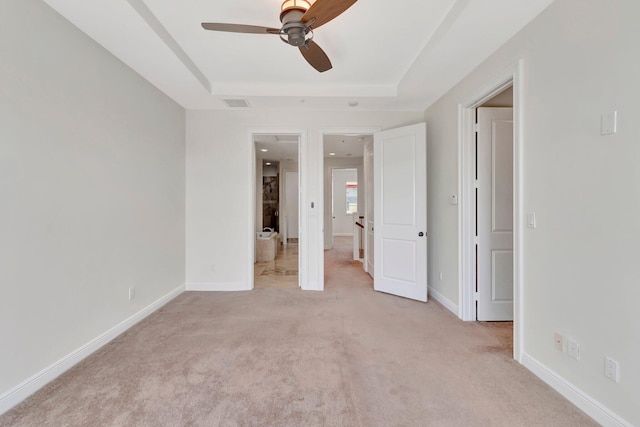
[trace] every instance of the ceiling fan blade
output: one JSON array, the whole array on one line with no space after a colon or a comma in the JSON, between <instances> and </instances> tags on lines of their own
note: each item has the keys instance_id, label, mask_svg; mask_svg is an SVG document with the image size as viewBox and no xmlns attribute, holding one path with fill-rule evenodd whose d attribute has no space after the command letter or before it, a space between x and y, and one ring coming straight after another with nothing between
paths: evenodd
<instances>
[{"instance_id":1,"label":"ceiling fan blade","mask_svg":"<svg viewBox=\"0 0 640 427\"><path fill-rule=\"evenodd\" d=\"M300 46L299 49L303 56L307 61L310 65L320 72L324 72L330 70L332 66L331 62L325 52L320 48L318 44L310 40L304 46Z\"/></svg>"},{"instance_id":2,"label":"ceiling fan blade","mask_svg":"<svg viewBox=\"0 0 640 427\"><path fill-rule=\"evenodd\" d=\"M248 25L237 24L217 23L201 23L202 27L206 30L217 31L231 32L240 33L263 34L276 34L276 35L280 33L280 29L274 28L265 27Z\"/></svg>"},{"instance_id":3,"label":"ceiling fan blade","mask_svg":"<svg viewBox=\"0 0 640 427\"><path fill-rule=\"evenodd\" d=\"M354 4L358 0L317 0L306 12L300 20L304 23L312 22L309 26L310 28L314 29L319 27L330 21L341 14Z\"/></svg>"}]
</instances>

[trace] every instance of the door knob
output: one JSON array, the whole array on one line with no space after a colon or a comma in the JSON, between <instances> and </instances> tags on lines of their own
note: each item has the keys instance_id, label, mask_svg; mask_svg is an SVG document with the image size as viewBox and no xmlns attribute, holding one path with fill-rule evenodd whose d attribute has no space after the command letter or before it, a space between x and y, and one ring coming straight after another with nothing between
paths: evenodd
<instances>
[{"instance_id":1,"label":"door knob","mask_svg":"<svg viewBox=\"0 0 640 427\"><path fill-rule=\"evenodd\" d=\"M419 232L419 237L423 237L424 235L424 233L423 232Z\"/></svg>"}]
</instances>

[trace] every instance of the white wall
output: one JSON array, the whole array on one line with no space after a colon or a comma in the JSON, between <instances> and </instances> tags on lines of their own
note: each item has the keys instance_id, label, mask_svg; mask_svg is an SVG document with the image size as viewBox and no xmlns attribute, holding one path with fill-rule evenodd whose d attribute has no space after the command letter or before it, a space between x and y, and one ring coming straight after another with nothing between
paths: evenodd
<instances>
[{"instance_id":1,"label":"white wall","mask_svg":"<svg viewBox=\"0 0 640 427\"><path fill-rule=\"evenodd\" d=\"M284 243L288 243L289 239L298 239L300 236L299 230L300 226L299 213L300 203L299 196L300 192L299 179L299 172L287 171L284 175L285 198L284 209L285 214L286 240Z\"/></svg>"},{"instance_id":2,"label":"white wall","mask_svg":"<svg viewBox=\"0 0 640 427\"><path fill-rule=\"evenodd\" d=\"M330 158L324 158L324 249L332 249L333 226L332 221L332 202L331 198L332 184L332 169L337 168L356 168L359 186L358 191L358 208L364 210L364 202L365 188L363 162L363 157L353 158Z\"/></svg>"},{"instance_id":3,"label":"white wall","mask_svg":"<svg viewBox=\"0 0 640 427\"><path fill-rule=\"evenodd\" d=\"M178 106L38 0L5 0L0 5L0 237L0 397L12 395L18 385L184 284L184 168L185 112ZM128 287L136 287L135 300L128 301Z\"/></svg>"},{"instance_id":4,"label":"white wall","mask_svg":"<svg viewBox=\"0 0 640 427\"><path fill-rule=\"evenodd\" d=\"M526 361L540 363L539 367L576 387L582 393L635 425L640 425L640 410L637 399L640 394L640 319L637 308L640 297L638 271L640 224L640 121L636 120L640 113L640 50L637 43L640 38L640 3L636 0L558 0L522 31L428 110L425 115L428 124L429 216L430 243L429 254L430 285L454 302L458 301L457 252L457 208L447 203L447 195L457 192L458 104L519 59L523 60L524 211L537 213L538 229L524 229L524 349ZM553 336L555 330L580 341L581 360L577 361L554 349ZM619 133L614 136L600 136L600 114L613 109L619 110ZM616 384L603 376L605 354L621 362L621 382ZM435 275L443 271L443 282Z\"/></svg>"},{"instance_id":5,"label":"white wall","mask_svg":"<svg viewBox=\"0 0 640 427\"><path fill-rule=\"evenodd\" d=\"M248 235L253 207L252 185L250 132L252 128L280 130L284 127L305 130L304 148L316 157L307 164L300 164L301 175L311 177L306 194L301 202L313 201L317 204L323 201L321 185L323 172L321 168L322 144L321 131L333 128L358 127L366 128L375 127L390 128L423 121L423 112L356 111L350 112L333 111L329 112L300 110L293 115L276 110L249 110L245 111L187 111L187 246L187 267L186 280L188 284L205 284L205 288L228 289L244 289L252 279L248 256L250 252ZM309 278L303 276L302 281L319 290L323 284L317 282L323 246L322 235L318 232L309 236L312 251L309 255ZM309 208L305 203L303 210L313 230L321 230L321 214L310 217ZM317 206L317 212L321 212L322 206Z\"/></svg>"},{"instance_id":6,"label":"white wall","mask_svg":"<svg viewBox=\"0 0 640 427\"><path fill-rule=\"evenodd\" d=\"M258 232L263 230L263 198L264 194L263 189L263 183L264 169L263 162L259 159L255 158L255 167L256 171L255 176L255 192L256 196L255 215L255 231Z\"/></svg>"},{"instance_id":7,"label":"white wall","mask_svg":"<svg viewBox=\"0 0 640 427\"><path fill-rule=\"evenodd\" d=\"M364 179L362 180L365 184L366 191L366 195L364 203L365 229L365 269L372 278L374 274L374 261L375 257L374 248L374 188L374 178L373 174L374 164L374 152L373 141L369 141L365 143L363 161L363 171ZM427 140L427 146L430 144Z\"/></svg>"}]
</instances>

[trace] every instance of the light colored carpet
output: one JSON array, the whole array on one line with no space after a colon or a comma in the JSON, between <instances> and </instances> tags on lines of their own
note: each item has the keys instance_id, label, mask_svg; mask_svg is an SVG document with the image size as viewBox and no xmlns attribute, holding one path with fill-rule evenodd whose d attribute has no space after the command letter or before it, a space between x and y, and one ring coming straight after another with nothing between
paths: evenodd
<instances>
[{"instance_id":1,"label":"light colored carpet","mask_svg":"<svg viewBox=\"0 0 640 427\"><path fill-rule=\"evenodd\" d=\"M283 289L263 289L240 293L185 293L0 418L1 426L417 426L588 426L596 424L512 359L504 339L506 328L496 335L495 328L479 323L463 323L435 302L424 304L372 291L372 282L345 249L326 252L327 271L326 290L322 293Z\"/></svg>"}]
</instances>

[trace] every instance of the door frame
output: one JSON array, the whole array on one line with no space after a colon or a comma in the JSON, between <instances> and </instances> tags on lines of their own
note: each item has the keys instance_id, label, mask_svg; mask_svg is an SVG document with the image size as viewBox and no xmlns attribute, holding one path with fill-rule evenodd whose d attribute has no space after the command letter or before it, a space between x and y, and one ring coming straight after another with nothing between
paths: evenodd
<instances>
[{"instance_id":1,"label":"door frame","mask_svg":"<svg viewBox=\"0 0 640 427\"><path fill-rule=\"evenodd\" d=\"M475 295L476 273L476 255L474 239L476 208L474 180L475 154L475 109L507 88L513 85L513 123L514 127L513 182L513 192L514 200L513 213L514 227L513 232L514 278L513 358L520 362L523 350L523 254L522 246L523 222L523 133L522 128L523 108L522 75L523 63L521 59L517 63L506 69L492 80L477 90L458 105L458 122L459 130L458 153L458 190L459 194L458 225L459 246L458 263L459 288L458 317L465 321L476 321Z\"/></svg>"},{"instance_id":2,"label":"door frame","mask_svg":"<svg viewBox=\"0 0 640 427\"><path fill-rule=\"evenodd\" d=\"M320 285L318 291L324 291L324 208L325 210L324 201L324 135L347 135L351 134L360 135L371 135L382 130L382 127L329 127L319 129L318 134L318 140L316 156L316 165L318 173L316 177L319 191L319 206L317 227L314 231L318 237L318 252L319 256L317 272L317 283ZM365 266L368 259L367 242L366 234L364 238L365 252ZM370 193L368 189L365 194L365 207Z\"/></svg>"},{"instance_id":3,"label":"door frame","mask_svg":"<svg viewBox=\"0 0 640 427\"><path fill-rule=\"evenodd\" d=\"M303 241L302 236L308 236L309 226L307 219L301 214L302 210L303 197L307 193L308 177L308 171L303 160L308 158L306 129L296 128L287 128L267 127L261 128L253 127L248 129L248 139L249 149L248 174L251 178L251 191L249 191L249 205L252 213L249 217L249 221L246 228L250 231L247 236L249 249L247 256L249 268L246 281L248 290L253 290L255 285L254 281L256 233L257 218L256 211L257 192L256 157L254 135L293 135L298 136L298 175L300 196L298 207L299 229L298 280L298 286L309 281L303 281L304 274L308 274L308 259L309 247L308 238Z\"/></svg>"}]
</instances>

